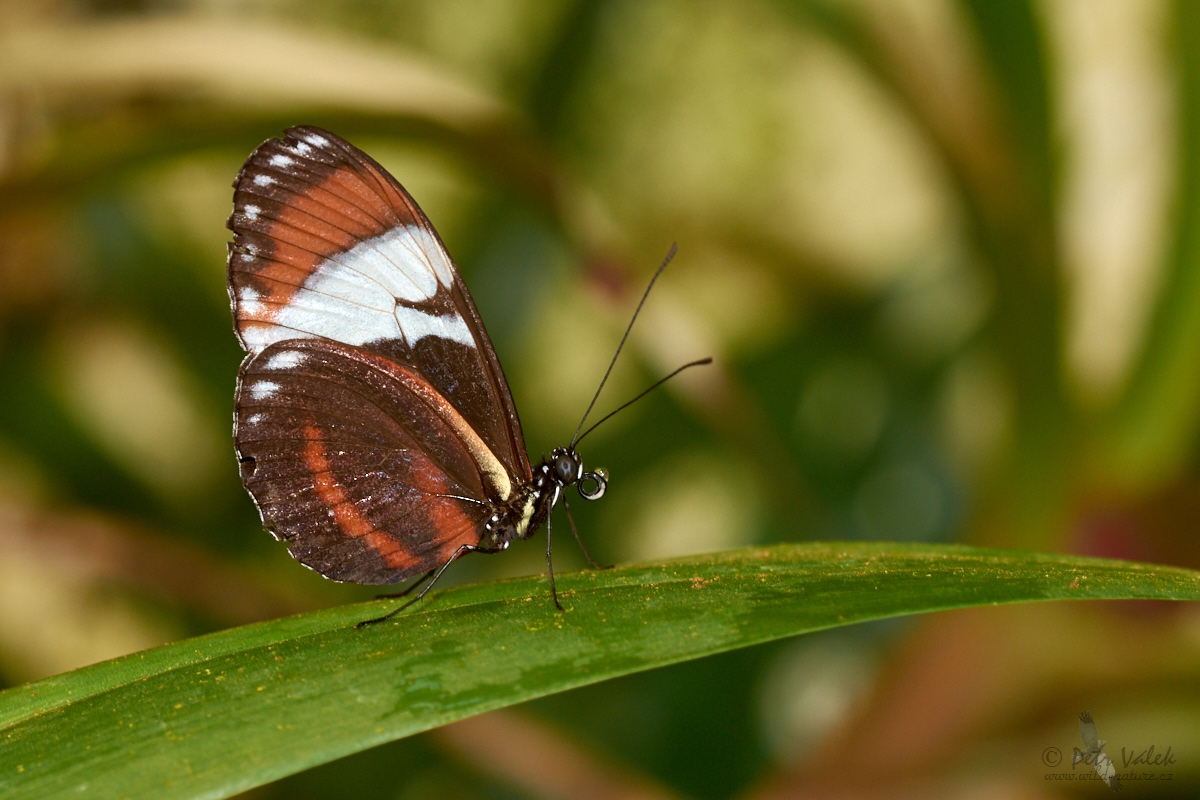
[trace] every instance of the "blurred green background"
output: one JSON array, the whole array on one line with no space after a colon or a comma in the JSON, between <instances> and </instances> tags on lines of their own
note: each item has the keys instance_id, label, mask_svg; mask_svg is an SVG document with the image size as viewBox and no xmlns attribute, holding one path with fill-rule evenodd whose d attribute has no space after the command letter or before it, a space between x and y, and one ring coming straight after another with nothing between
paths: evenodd
<instances>
[{"instance_id":1,"label":"blurred green background","mask_svg":"<svg viewBox=\"0 0 1200 800\"><path fill-rule=\"evenodd\" d=\"M232 332L223 272L232 178L253 147L292 124L322 124L373 154L412 192L440 231L473 293L507 371L533 458L568 440L647 278L674 240L680 245L599 405L604 412L683 361L711 354L716 366L691 372L589 436L582 455L613 474L605 500L573 507L583 535L599 560L619 563L800 538L953 541L1200 566L1200 5L1158 0L858 0L546 0L281 2L277 0L0 0L0 687L207 631L373 595L371 590L333 584L298 566L265 531L238 480L229 427L239 351ZM1045 748L1078 746L1076 717L1088 708L1112 747L1174 749L1173 781L1126 783L1131 793L1193 797L1200 788L1200 612L1171 604L1089 603L963 611L808 636L581 689L379 748L249 793L252 798L591 797L1058 797L1108 789L1046 780ZM497 558L467 558L447 574L447 584L544 570L537 540ZM584 565L569 537L555 551L560 570Z\"/></svg>"}]
</instances>

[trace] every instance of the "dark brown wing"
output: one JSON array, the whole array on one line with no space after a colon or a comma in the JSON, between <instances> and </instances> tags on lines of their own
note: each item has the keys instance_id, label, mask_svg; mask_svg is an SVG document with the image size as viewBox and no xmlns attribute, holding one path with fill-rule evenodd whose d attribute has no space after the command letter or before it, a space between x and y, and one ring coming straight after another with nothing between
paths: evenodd
<instances>
[{"instance_id":1,"label":"dark brown wing","mask_svg":"<svg viewBox=\"0 0 1200 800\"><path fill-rule=\"evenodd\" d=\"M484 499L512 492L505 469L458 411L416 372L375 354L324 339L289 340L269 346L242 364L237 392L235 437L245 485L256 500L265 526L288 546L296 559L331 579L370 584L391 583L415 576L447 561L462 544L478 544L484 520L491 512Z\"/></svg>"},{"instance_id":2,"label":"dark brown wing","mask_svg":"<svg viewBox=\"0 0 1200 800\"><path fill-rule=\"evenodd\" d=\"M403 187L370 157L332 133L313 127L296 127L262 145L250 156L235 181L234 211L228 223L235 235L229 249L228 280L237 333L244 348L254 357L279 341L320 338L364 349L413 371L450 402L515 480L528 480L531 473L517 414L504 376L483 325L466 288L433 227Z\"/></svg>"}]
</instances>

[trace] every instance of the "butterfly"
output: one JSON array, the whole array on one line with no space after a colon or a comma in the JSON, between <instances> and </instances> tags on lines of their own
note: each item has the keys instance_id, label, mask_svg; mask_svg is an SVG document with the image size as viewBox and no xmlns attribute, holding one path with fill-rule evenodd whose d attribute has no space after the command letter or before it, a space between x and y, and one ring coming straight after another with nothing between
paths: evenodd
<instances>
[{"instance_id":1,"label":"butterfly","mask_svg":"<svg viewBox=\"0 0 1200 800\"><path fill-rule=\"evenodd\" d=\"M608 478L602 470L586 471L577 450L582 420L571 442L534 466L527 456L520 421L503 371L471 296L435 229L407 191L375 160L340 137L316 127L301 126L262 144L250 155L235 180L227 276L236 333L247 354L240 368L236 387L234 435L242 482L256 503L264 526L304 565L335 581L387 585L418 577L430 581L412 603L421 598L455 559L470 553L497 553L547 527L547 559L553 603L561 610L553 580L551 512L571 485L588 501L604 495Z\"/></svg>"}]
</instances>

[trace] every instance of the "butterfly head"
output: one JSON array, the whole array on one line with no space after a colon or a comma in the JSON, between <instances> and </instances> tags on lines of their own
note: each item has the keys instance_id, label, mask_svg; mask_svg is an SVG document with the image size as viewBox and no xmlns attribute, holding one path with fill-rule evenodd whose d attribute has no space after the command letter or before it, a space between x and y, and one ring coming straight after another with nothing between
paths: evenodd
<instances>
[{"instance_id":1,"label":"butterfly head","mask_svg":"<svg viewBox=\"0 0 1200 800\"><path fill-rule=\"evenodd\" d=\"M581 496L589 500L599 499L606 491L608 475L604 469L598 469L593 472L584 472L582 459L574 449L569 447L555 448L547 462L552 478L561 488L575 484Z\"/></svg>"}]
</instances>

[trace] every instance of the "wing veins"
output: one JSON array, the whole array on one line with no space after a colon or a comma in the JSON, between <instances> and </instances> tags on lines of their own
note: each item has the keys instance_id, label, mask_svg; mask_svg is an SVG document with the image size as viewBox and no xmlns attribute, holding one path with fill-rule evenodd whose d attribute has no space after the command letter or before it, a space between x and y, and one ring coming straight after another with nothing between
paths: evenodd
<instances>
[{"instance_id":1,"label":"wing veins","mask_svg":"<svg viewBox=\"0 0 1200 800\"><path fill-rule=\"evenodd\" d=\"M468 459L476 471L481 486L488 486L487 476L483 473L481 465L477 462L470 449L449 424L444 421L436 408L424 399L420 394L405 387L405 391L421 402L446 428L467 453ZM344 383L338 383L331 377L305 372L292 373L314 380L319 380L336 385L359 397L398 427L405 431L404 426L387 411L366 395ZM282 403L269 404L259 402L251 404L238 403L241 408L287 408L298 411L312 411L312 407L301 407ZM389 380L396 381L393 377L368 360L367 364L370 368L387 376ZM498 457L485 442L484 446L492 457L506 470ZM418 371L412 370L413 374L428 385L432 386ZM308 399L320 399L309 395L300 395ZM242 394L239 389L239 401ZM459 413L456 408L454 413Z\"/></svg>"},{"instance_id":2,"label":"wing veins","mask_svg":"<svg viewBox=\"0 0 1200 800\"><path fill-rule=\"evenodd\" d=\"M413 278L398 264L374 243L381 237L401 226L393 225L384 232L368 239L364 239L353 233L337 228L353 238L356 243L348 249L344 249L339 246L333 253L324 255L305 246L286 240L282 240L285 244L300 251L311 255L318 259L317 265L325 261L331 261L374 282L397 301L402 301L402 298L396 297L392 290L385 286L377 279L351 266L339 258L358 246L370 243L370 249L402 276L419 292L423 291ZM412 256L412 260L418 264L425 267L434 278L436 285L442 286L440 278L423 248L413 248L401 241L400 245ZM327 241L319 236L296 226L280 220L276 217L268 217L280 227L286 227L309 236ZM292 266L286 262L253 254L256 258ZM253 231L270 239L279 239L280 237ZM254 275L253 271L243 270L235 271ZM319 270L314 270L309 276L318 274ZM290 209L299 210L294 206L289 206ZM310 214L310 218L317 219Z\"/></svg>"},{"instance_id":3,"label":"wing veins","mask_svg":"<svg viewBox=\"0 0 1200 800\"><path fill-rule=\"evenodd\" d=\"M260 281L272 281L287 286L291 286L297 289L303 289L309 291L316 291L306 285L307 279L303 282L298 284L276 278L269 278L261 275L252 270L240 269L235 269L234 272L240 274L248 275L255 278ZM396 298L391 289L386 286L376 278L347 265L341 262L335 262L349 271L350 271L375 284L383 291L395 301L400 302L401 298ZM256 256L256 258L300 270L302 269L282 260L260 256ZM290 245L295 247L299 250L322 258L322 260L333 260L305 248L295 245ZM316 292L316 293L334 297L323 292ZM317 272L313 272L307 277L311 277ZM264 302L260 300L257 302Z\"/></svg>"},{"instance_id":4,"label":"wing veins","mask_svg":"<svg viewBox=\"0 0 1200 800\"><path fill-rule=\"evenodd\" d=\"M345 202L382 226L391 226L392 222L378 218L372 210L362 207L358 201L367 198L365 193L354 192L355 197L347 197L324 186L328 181L323 180L316 182L308 176L296 173L290 173L268 165L255 165L255 174L267 174L272 177L279 176L305 184ZM251 180L244 186L238 186L236 189L280 203L278 199L261 191L255 191L248 188L250 186L258 186L264 190L268 188ZM293 195L302 194L308 196L308 192L297 192L276 178L276 184ZM385 201L384 206L389 208L393 207L377 191L373 196ZM369 187L356 170L351 171L369 191Z\"/></svg>"},{"instance_id":5,"label":"wing veins","mask_svg":"<svg viewBox=\"0 0 1200 800\"><path fill-rule=\"evenodd\" d=\"M388 225L393 224L388 220L378 218L375 209L367 208L360 204L372 197L383 200L378 194L354 191L353 187L346 187L342 184L333 183L336 188L349 188L352 196L334 190L325 184L332 182L321 176L318 170L310 169L290 173L274 167L256 165L255 172L275 176L282 176L289 180L285 182L276 178L275 183L266 186L256 183L252 179L241 183L235 187L235 191L241 191L256 197L260 197L281 205L289 205L271 193L271 186L277 187L276 194L305 195L320 205L337 210L326 198L331 198L362 213L366 217L380 225ZM287 184L293 182L303 184L320 193L320 197L315 197L306 190L298 191ZM384 208L391 208L391 204L384 202ZM347 216L338 211L340 216Z\"/></svg>"},{"instance_id":6,"label":"wing veins","mask_svg":"<svg viewBox=\"0 0 1200 800\"><path fill-rule=\"evenodd\" d=\"M381 309L373 306L369 306L357 301L331 294L327 292L318 291L308 286L291 284L287 282L274 279L265 279L287 286L293 286L299 290L318 296L322 296L354 306L364 310L388 316L394 316L394 311ZM266 297L252 301L262 306L268 306L284 308L294 305L294 301L286 300L273 300Z\"/></svg>"},{"instance_id":7,"label":"wing veins","mask_svg":"<svg viewBox=\"0 0 1200 800\"><path fill-rule=\"evenodd\" d=\"M325 216L320 217L301 207L287 204L269 195L252 192L242 189L245 193L268 200L290 212L301 214L310 219L315 220L334 230L339 231L356 240L361 239L360 235L346 228L340 221L357 222L336 208L323 202L317 201L322 208L336 214L339 220L332 220ZM279 226L286 226L318 238L325 238L286 222L278 213L269 212L264 208L259 211L257 218L271 221ZM246 225L246 229L262 235L271 236ZM304 194L299 196L311 197L311 195ZM360 227L365 226L359 222Z\"/></svg>"}]
</instances>

